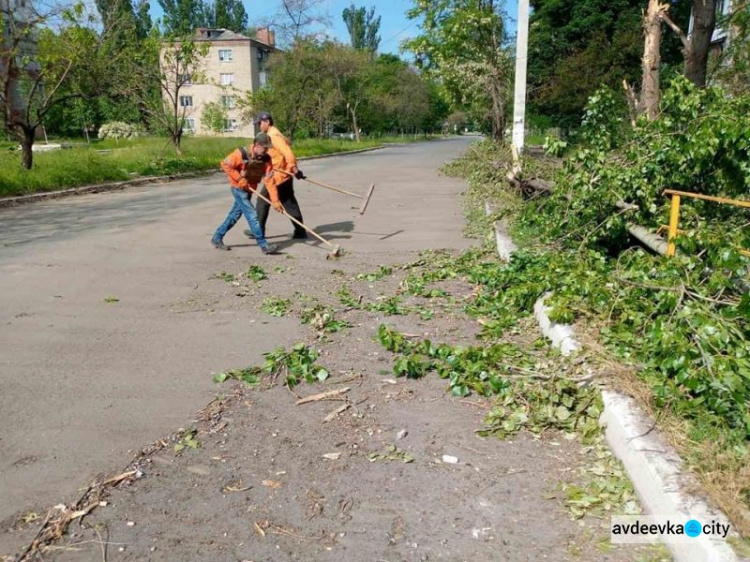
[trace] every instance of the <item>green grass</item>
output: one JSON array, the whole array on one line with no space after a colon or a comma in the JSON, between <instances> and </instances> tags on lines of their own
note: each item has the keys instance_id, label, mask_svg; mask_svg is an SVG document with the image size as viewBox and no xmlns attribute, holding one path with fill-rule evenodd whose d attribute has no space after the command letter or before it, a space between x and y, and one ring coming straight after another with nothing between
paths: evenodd
<instances>
[{"instance_id":1,"label":"green grass","mask_svg":"<svg viewBox=\"0 0 750 562\"><path fill-rule=\"evenodd\" d=\"M76 144L75 148L45 153L34 153L34 167L29 171L22 169L20 152L9 150L15 143L0 144L0 197L56 190L108 182L122 181L145 176L155 176L218 169L220 160L228 153L241 144L247 143L249 139L225 138L187 137L182 142L183 155L178 157L168 138L147 137L129 141L108 139L88 146ZM377 146L383 143L398 140L394 138L385 137L378 139L367 139L362 141L305 139L294 142L295 154L299 157L322 155Z\"/></svg>"}]
</instances>

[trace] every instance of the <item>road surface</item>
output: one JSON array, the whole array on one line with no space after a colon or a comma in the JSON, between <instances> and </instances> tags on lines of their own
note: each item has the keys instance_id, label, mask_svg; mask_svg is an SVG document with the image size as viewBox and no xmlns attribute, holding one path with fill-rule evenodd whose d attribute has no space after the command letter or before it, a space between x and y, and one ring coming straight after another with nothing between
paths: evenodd
<instances>
[{"instance_id":1,"label":"road surface","mask_svg":"<svg viewBox=\"0 0 750 562\"><path fill-rule=\"evenodd\" d=\"M3 414L3 430L0 434L0 522L28 509L40 509L75 496L78 487L93 475L122 468L131 452L189 423L192 415L216 393L210 373L258 362L264 351L294 342L302 332L297 318L248 318L241 310L213 309L195 290L215 273L256 262L268 268L288 263L285 256L266 257L242 235L242 222L224 240L235 248L227 253L214 250L208 241L232 204L224 176L216 176L145 186L117 192L63 198L0 211L0 342L0 410ZM386 257L409 251L432 248L464 248L470 243L461 236L463 224L460 195L465 183L438 175L439 166L463 152L472 139L458 138L389 148L374 152L316 160L303 164L304 172L313 178L364 193L373 181L377 188L365 217L357 216L359 201L300 182L296 190L307 223L353 253ZM288 257L323 260L326 250L313 244L290 243L291 225L273 213L267 227L273 242L281 242Z\"/></svg>"}]
</instances>

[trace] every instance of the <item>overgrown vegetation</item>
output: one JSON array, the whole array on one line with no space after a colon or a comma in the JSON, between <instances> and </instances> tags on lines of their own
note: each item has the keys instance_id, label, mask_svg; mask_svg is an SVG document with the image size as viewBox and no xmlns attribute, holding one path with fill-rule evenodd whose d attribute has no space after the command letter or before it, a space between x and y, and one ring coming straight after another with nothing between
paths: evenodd
<instances>
[{"instance_id":1,"label":"overgrown vegetation","mask_svg":"<svg viewBox=\"0 0 750 562\"><path fill-rule=\"evenodd\" d=\"M492 341L530 313L535 301L549 292L553 320L587 326L619 361L634 368L651 393L647 403L665 424L671 418L682 452L744 534L750 532L750 452L747 445L750 429L750 305L748 274L749 260L738 251L750 243L746 210L705 202L684 200L675 259L648 254L629 237L627 225L632 222L656 231L668 218L668 201L661 193L667 188L745 199L750 189L748 97L726 98L714 88L700 91L678 78L664 94L659 120L641 120L634 129L613 110L614 94L603 91L593 98L586 111L582 144L555 175L556 185L549 197L536 197L524 203L506 180L507 150L489 144L469 152L463 161L448 167L448 173L470 169L472 213L486 193L505 202L514 237L525 245L506 265L481 252L470 252L452 263L457 272L482 288L466 311L484 321L482 336ZM617 201L636 204L638 208L622 212Z\"/></svg>"}]
</instances>

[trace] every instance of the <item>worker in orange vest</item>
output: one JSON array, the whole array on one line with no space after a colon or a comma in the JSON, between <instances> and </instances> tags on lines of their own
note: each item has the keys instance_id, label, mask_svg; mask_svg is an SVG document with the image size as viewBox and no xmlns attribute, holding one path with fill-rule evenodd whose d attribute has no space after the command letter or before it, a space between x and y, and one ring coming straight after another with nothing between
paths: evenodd
<instances>
[{"instance_id":1,"label":"worker in orange vest","mask_svg":"<svg viewBox=\"0 0 750 562\"><path fill-rule=\"evenodd\" d=\"M274 177L279 199L286 213L300 222L304 222L300 208L295 196L293 182L294 178L301 179L305 177L297 166L297 160L290 146L288 141L274 124L271 114L267 112L260 112L253 122L258 125L261 131L270 137L272 145L268 152L271 158L274 169L289 173L275 172ZM264 235L269 211L269 204L259 199L256 204L258 219L262 231ZM293 239L306 239L308 236L305 230L298 225L292 222L294 228ZM268 199L268 194L265 187L259 192ZM248 236L252 236L252 232L244 231Z\"/></svg>"},{"instance_id":2,"label":"worker in orange vest","mask_svg":"<svg viewBox=\"0 0 750 562\"><path fill-rule=\"evenodd\" d=\"M256 211L251 202L251 195L262 180L264 184L265 196L270 199L275 210L282 212L284 207L280 204L271 158L268 153L271 146L271 140L267 134L259 132L250 148L241 147L229 154L221 163L222 170L227 174L231 187L234 203L225 220L216 231L211 241L212 245L218 249L227 251L231 249L223 243L224 236L236 223L244 215L259 246L264 254L278 254L278 247L269 245L263 233Z\"/></svg>"}]
</instances>

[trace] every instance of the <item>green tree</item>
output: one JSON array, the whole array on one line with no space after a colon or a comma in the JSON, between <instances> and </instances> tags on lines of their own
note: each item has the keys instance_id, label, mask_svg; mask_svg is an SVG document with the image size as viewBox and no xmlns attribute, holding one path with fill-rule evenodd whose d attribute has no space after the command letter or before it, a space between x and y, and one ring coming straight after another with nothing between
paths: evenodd
<instances>
[{"instance_id":1,"label":"green tree","mask_svg":"<svg viewBox=\"0 0 750 562\"><path fill-rule=\"evenodd\" d=\"M323 104L321 92L328 94L335 91L327 69L322 47L314 40L300 39L289 50L272 54L268 62L269 78L267 86L243 99L244 116L246 120L259 111L263 110L271 112L286 134L292 140L300 133L307 134L319 128L318 122L330 120L330 115L322 115L318 113L331 104Z\"/></svg>"},{"instance_id":2,"label":"green tree","mask_svg":"<svg viewBox=\"0 0 750 562\"><path fill-rule=\"evenodd\" d=\"M202 125L207 131L215 133L221 133L225 131L228 114L226 107L221 102L210 102L205 104L201 116L201 121Z\"/></svg>"},{"instance_id":3,"label":"green tree","mask_svg":"<svg viewBox=\"0 0 750 562\"><path fill-rule=\"evenodd\" d=\"M347 27L350 37L352 47L357 50L365 50L374 54L378 48L381 40L379 33L381 22L381 16L375 16L375 9L373 6L369 11L364 7L357 8L353 3L342 11L342 17Z\"/></svg>"},{"instance_id":4,"label":"green tree","mask_svg":"<svg viewBox=\"0 0 750 562\"><path fill-rule=\"evenodd\" d=\"M158 0L158 4L162 9L164 14L162 20L162 24L165 34L171 36L186 36L194 32L195 28L207 26L207 17L206 8L201 0Z\"/></svg>"},{"instance_id":5,"label":"green tree","mask_svg":"<svg viewBox=\"0 0 750 562\"><path fill-rule=\"evenodd\" d=\"M223 29L228 29L240 33L244 32L247 28L248 24L248 16L243 3L241 0L215 0L215 2L206 2L203 4L204 14L204 23L209 27Z\"/></svg>"},{"instance_id":6,"label":"green tree","mask_svg":"<svg viewBox=\"0 0 750 562\"><path fill-rule=\"evenodd\" d=\"M421 19L420 35L404 43L403 48L416 54L417 66L442 80L455 107L464 108L485 125L495 139L503 140L508 112L507 102L512 70L512 57L506 46L506 31L499 2L492 0L414 0L414 6L407 14L410 19Z\"/></svg>"},{"instance_id":7,"label":"green tree","mask_svg":"<svg viewBox=\"0 0 750 562\"><path fill-rule=\"evenodd\" d=\"M20 142L23 151L22 164L27 170L33 166L33 145L37 129L53 109L75 99L92 98L101 93L107 61L102 58L102 36L84 25L86 20L82 4L77 4L59 14L56 9L43 14L35 7L28 18L3 17L0 47L0 107L6 133Z\"/></svg>"}]
</instances>

